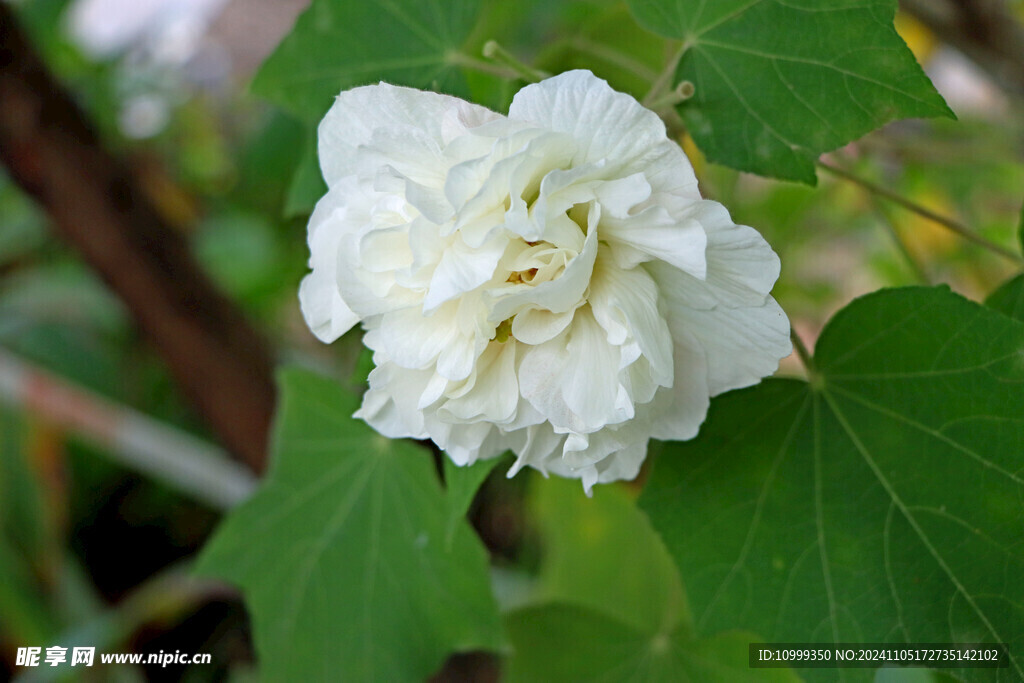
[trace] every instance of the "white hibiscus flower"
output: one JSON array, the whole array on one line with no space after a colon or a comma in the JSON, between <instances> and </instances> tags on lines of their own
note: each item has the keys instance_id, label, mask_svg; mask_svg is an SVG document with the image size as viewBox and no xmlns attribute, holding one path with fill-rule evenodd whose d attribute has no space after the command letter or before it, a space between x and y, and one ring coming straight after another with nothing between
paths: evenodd
<instances>
[{"instance_id":1,"label":"white hibiscus flower","mask_svg":"<svg viewBox=\"0 0 1024 683\"><path fill-rule=\"evenodd\" d=\"M376 365L358 415L387 437L430 438L461 466L511 450L519 457L509 475L526 466L581 480L588 492L594 483L636 477L650 439L690 439L704 420L710 396L760 381L790 352L788 319L769 293L779 273L779 259L755 229L735 225L722 204L701 198L691 165L678 145L669 140L658 116L587 71L572 71L523 88L515 97L507 117L452 97L382 84L343 91L319 127L319 154L329 191L319 202L308 226L312 269L299 290L302 310L314 334L329 343L361 321Z\"/></svg>"}]
</instances>

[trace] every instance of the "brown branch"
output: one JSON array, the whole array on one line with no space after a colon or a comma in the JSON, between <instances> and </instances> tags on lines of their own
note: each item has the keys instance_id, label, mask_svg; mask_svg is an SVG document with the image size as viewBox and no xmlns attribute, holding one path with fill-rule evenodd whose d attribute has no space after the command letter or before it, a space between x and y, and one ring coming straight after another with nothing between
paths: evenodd
<instances>
[{"instance_id":1,"label":"brown branch","mask_svg":"<svg viewBox=\"0 0 1024 683\"><path fill-rule=\"evenodd\" d=\"M268 427L274 404L271 359L264 343L235 307L212 284L193 259L183 238L159 216L128 169L104 149L83 113L50 74L15 21L13 10L0 2L0 158L14 180L46 210L56 231L96 270L128 308L135 322L161 355L181 389L228 449L259 473L264 467Z\"/></svg>"},{"instance_id":2,"label":"brown branch","mask_svg":"<svg viewBox=\"0 0 1024 683\"><path fill-rule=\"evenodd\" d=\"M1018 97L1024 97L1024 26L1015 18L1004 0L900 0L900 6L924 24L940 38L962 52L990 75L1001 88Z\"/></svg>"}]
</instances>

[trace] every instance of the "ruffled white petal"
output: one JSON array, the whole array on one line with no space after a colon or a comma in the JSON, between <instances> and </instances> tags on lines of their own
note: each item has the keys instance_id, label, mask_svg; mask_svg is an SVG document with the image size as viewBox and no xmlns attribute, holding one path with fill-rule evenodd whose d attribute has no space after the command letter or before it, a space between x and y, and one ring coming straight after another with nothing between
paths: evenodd
<instances>
[{"instance_id":1,"label":"ruffled white petal","mask_svg":"<svg viewBox=\"0 0 1024 683\"><path fill-rule=\"evenodd\" d=\"M734 224L724 206L700 198L692 168L657 116L588 72L576 70L525 88L514 99L508 118L450 97L382 84L342 92L320 127L321 164L330 188L309 223L310 272L299 289L303 313L315 335L329 342L361 320L376 365L358 415L388 437L430 438L461 466L511 450L518 456L509 475L524 467L581 480L587 492L598 483L637 476L650 438L692 439L705 417L711 395L759 381L789 352L788 321L769 293L780 271L777 257L754 229Z\"/></svg>"},{"instance_id":2,"label":"ruffled white petal","mask_svg":"<svg viewBox=\"0 0 1024 683\"><path fill-rule=\"evenodd\" d=\"M375 135L379 143L389 134L392 140L415 140L415 144L404 150L399 149L395 161L400 162L412 156L428 159L448 142L466 131L500 117L487 109L449 96L381 83L352 89L340 94L318 127L318 149L322 172L329 187L344 177L365 172L357 151L361 146L369 146Z\"/></svg>"},{"instance_id":3,"label":"ruffled white petal","mask_svg":"<svg viewBox=\"0 0 1024 683\"><path fill-rule=\"evenodd\" d=\"M519 389L516 371L516 343L491 344L478 360L474 372L467 381L468 389L457 397L444 402L438 411L440 418L453 422L470 422L482 420L492 423L505 423L513 419L519 400Z\"/></svg>"},{"instance_id":4,"label":"ruffled white petal","mask_svg":"<svg viewBox=\"0 0 1024 683\"><path fill-rule=\"evenodd\" d=\"M299 292L300 307L308 326L320 340L329 343L335 340L359 322L360 318L350 307L341 294L337 256L346 235L341 195L330 193L319 201L310 221L308 236L311 257L309 263L312 270L302 281Z\"/></svg>"},{"instance_id":5,"label":"ruffled white petal","mask_svg":"<svg viewBox=\"0 0 1024 683\"><path fill-rule=\"evenodd\" d=\"M657 115L643 107L631 96L614 91L605 81L584 70L573 70L525 87L516 94L510 107L509 118L515 121L526 121L546 129L569 134L580 145L576 162L583 163L603 160L612 165L643 171L637 166L664 144L669 144L664 125Z\"/></svg>"},{"instance_id":6,"label":"ruffled white petal","mask_svg":"<svg viewBox=\"0 0 1024 683\"><path fill-rule=\"evenodd\" d=\"M708 361L708 389L711 397L727 391L752 385L776 371L780 359L790 354L792 350L789 322L784 312L774 299L770 297L760 306L745 308L718 308L707 311L694 309L679 312L677 316L703 347Z\"/></svg>"},{"instance_id":7,"label":"ruffled white petal","mask_svg":"<svg viewBox=\"0 0 1024 683\"><path fill-rule=\"evenodd\" d=\"M708 363L704 346L688 331L684 323L676 319L671 327L674 339L674 380L670 388L662 388L643 416L651 422L651 437L663 440L686 440L694 437L704 420L709 406Z\"/></svg>"}]
</instances>

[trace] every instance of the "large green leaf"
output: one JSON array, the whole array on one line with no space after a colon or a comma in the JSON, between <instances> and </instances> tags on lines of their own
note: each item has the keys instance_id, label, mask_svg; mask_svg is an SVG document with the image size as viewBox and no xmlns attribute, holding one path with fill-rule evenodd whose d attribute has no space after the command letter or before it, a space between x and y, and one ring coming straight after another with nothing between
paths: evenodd
<instances>
[{"instance_id":1,"label":"large green leaf","mask_svg":"<svg viewBox=\"0 0 1024 683\"><path fill-rule=\"evenodd\" d=\"M465 94L465 82L459 70L457 56L475 23L481 0L314 0L310 7L299 17L293 29L261 67L253 83L254 91L278 103L306 120L319 120L341 89L385 80L393 84L435 89L456 94Z\"/></svg>"},{"instance_id":2,"label":"large green leaf","mask_svg":"<svg viewBox=\"0 0 1024 683\"><path fill-rule=\"evenodd\" d=\"M33 575L38 569L46 564L53 540L48 538L47 507L42 483L33 471L29 460L31 455L23 418L0 407L0 638L13 642L42 642L53 637L57 627L43 594Z\"/></svg>"},{"instance_id":3,"label":"large green leaf","mask_svg":"<svg viewBox=\"0 0 1024 683\"><path fill-rule=\"evenodd\" d=\"M479 461L470 466L461 467L454 464L449 457L444 457L443 466L447 503L446 542L450 543L459 524L465 517L482 484L496 466L502 462L502 458L495 458Z\"/></svg>"},{"instance_id":4,"label":"large green leaf","mask_svg":"<svg viewBox=\"0 0 1024 683\"><path fill-rule=\"evenodd\" d=\"M751 628L772 642L1008 642L1013 659L1010 669L959 671L967 680L1020 680L1024 649L1024 477L1024 324L940 288L887 290L859 299L835 316L817 342L815 381L775 380L716 399L697 439L665 447L641 501L683 572L698 632L707 633L735 627ZM849 680L863 680L864 672L845 671Z\"/></svg>"},{"instance_id":5,"label":"large green leaf","mask_svg":"<svg viewBox=\"0 0 1024 683\"><path fill-rule=\"evenodd\" d=\"M507 662L507 681L545 681L789 681L796 680L791 672L777 669L751 670L748 666L748 645L759 638L743 632L722 633L709 638L695 638L678 571L660 539L624 488L617 486L598 487L591 500L583 496L576 481L533 479L530 506L531 516L537 520L544 549L535 604L511 613L506 620L515 651Z\"/></svg>"},{"instance_id":6,"label":"large green leaf","mask_svg":"<svg viewBox=\"0 0 1024 683\"><path fill-rule=\"evenodd\" d=\"M696 87L694 96L678 108L692 136L710 160L754 173L815 183L814 160L824 152L835 149L894 119L919 116L953 116L893 27L896 0L628 0L638 22L654 32L684 41L689 46L677 68L676 81L690 80Z\"/></svg>"},{"instance_id":7,"label":"large green leaf","mask_svg":"<svg viewBox=\"0 0 1024 683\"><path fill-rule=\"evenodd\" d=\"M317 142L315 132L311 130L304 145L304 149L287 190L283 212L285 218L292 218L298 216L307 216L312 213L317 201L327 193L327 186L322 176L317 153Z\"/></svg>"},{"instance_id":8,"label":"large green leaf","mask_svg":"<svg viewBox=\"0 0 1024 683\"><path fill-rule=\"evenodd\" d=\"M30 557L39 558L52 550L49 546L56 540L50 537L52 524L48 522L49 505L45 495L45 483L34 469L32 463L32 446L28 435L29 431L23 417L0 406L0 536L8 539Z\"/></svg>"},{"instance_id":9,"label":"large green leaf","mask_svg":"<svg viewBox=\"0 0 1024 683\"><path fill-rule=\"evenodd\" d=\"M702 683L748 683L790 682L799 680L791 671L784 669L753 669L748 666L748 645L758 639L742 632L731 632L705 639L694 639L680 630L653 634L606 615L602 612L572 605L552 604L518 611L509 618L509 631L518 655L510 659L505 679L513 683L568 682L605 683L640 681L647 683L677 683L681 681L698 681ZM643 571L638 565L633 571Z\"/></svg>"},{"instance_id":10,"label":"large green leaf","mask_svg":"<svg viewBox=\"0 0 1024 683\"><path fill-rule=\"evenodd\" d=\"M988 296L986 300L987 305L1011 317L1024 322L1024 274L1013 277L1002 285Z\"/></svg>"},{"instance_id":11,"label":"large green leaf","mask_svg":"<svg viewBox=\"0 0 1024 683\"><path fill-rule=\"evenodd\" d=\"M603 612L639 629L693 631L679 572L660 539L631 496L620 486L597 487L591 499L582 495L577 481L561 479L533 480L531 484L530 511L539 528L544 550L538 601L570 603ZM632 571L633 567L642 567L643 571Z\"/></svg>"},{"instance_id":12,"label":"large green leaf","mask_svg":"<svg viewBox=\"0 0 1024 683\"><path fill-rule=\"evenodd\" d=\"M1021 245L1022 250L1024 250L1024 206L1022 208L1017 230L1018 234L1018 238Z\"/></svg>"},{"instance_id":13,"label":"large green leaf","mask_svg":"<svg viewBox=\"0 0 1024 683\"><path fill-rule=\"evenodd\" d=\"M200 571L225 577L241 586L253 619L261 670L266 680L422 680L440 666L445 656L454 651L502 646L499 618L489 589L487 553L464 521L457 525L449 543L445 542L447 502L428 453L409 443L388 440L350 417L358 403L335 382L300 371L288 371L282 375L282 404L278 418L272 467L262 490L227 518L201 556Z\"/></svg>"}]
</instances>

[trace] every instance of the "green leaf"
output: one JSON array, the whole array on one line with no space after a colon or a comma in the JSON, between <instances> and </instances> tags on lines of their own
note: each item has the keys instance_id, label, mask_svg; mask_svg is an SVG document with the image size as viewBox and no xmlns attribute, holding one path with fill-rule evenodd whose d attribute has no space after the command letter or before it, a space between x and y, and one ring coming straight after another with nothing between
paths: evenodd
<instances>
[{"instance_id":1,"label":"green leaf","mask_svg":"<svg viewBox=\"0 0 1024 683\"><path fill-rule=\"evenodd\" d=\"M1002 285L986 298L986 305L995 309L1017 320L1024 322L1024 274L1014 277Z\"/></svg>"},{"instance_id":2,"label":"green leaf","mask_svg":"<svg viewBox=\"0 0 1024 683\"><path fill-rule=\"evenodd\" d=\"M1021 245L1022 250L1024 250L1024 207L1022 207L1021 214L1018 227L1018 238Z\"/></svg>"},{"instance_id":3,"label":"green leaf","mask_svg":"<svg viewBox=\"0 0 1024 683\"><path fill-rule=\"evenodd\" d=\"M41 560L54 542L47 512L52 506L47 502L45 483L34 469L32 462L32 449L24 417L0 407L0 541L6 538L20 549L25 556Z\"/></svg>"},{"instance_id":4,"label":"green leaf","mask_svg":"<svg viewBox=\"0 0 1024 683\"><path fill-rule=\"evenodd\" d=\"M675 0L628 0L633 13L642 26L662 35L683 40L688 47L677 68L676 83L687 80L695 84L695 95L678 107L688 129L709 160L745 171L815 184L814 160L823 153L839 147L895 119L922 116L954 116L934 88L893 26L896 0L725 0L682 2Z\"/></svg>"},{"instance_id":5,"label":"green leaf","mask_svg":"<svg viewBox=\"0 0 1024 683\"><path fill-rule=\"evenodd\" d=\"M499 618L489 589L487 554L466 523L458 525L450 549L445 547L446 500L427 452L407 442L386 439L351 417L359 402L332 381L293 369L282 374L282 402L276 429L272 466L262 490L227 518L201 556L199 571L224 577L242 587L252 618L263 677L267 680L424 680L453 651L502 646Z\"/></svg>"},{"instance_id":6,"label":"green leaf","mask_svg":"<svg viewBox=\"0 0 1024 683\"><path fill-rule=\"evenodd\" d=\"M855 301L831 320L817 344L815 381L773 380L716 398L698 437L691 442L666 446L641 501L683 573L699 634L739 627L754 629L770 642L1007 642L1012 660L1009 670L960 670L966 680L1019 680L1024 652L1024 545L1024 477L1024 324L942 289L910 288L878 292ZM868 675L849 671L851 681Z\"/></svg>"},{"instance_id":7,"label":"green leaf","mask_svg":"<svg viewBox=\"0 0 1024 683\"><path fill-rule=\"evenodd\" d=\"M958 679L946 673L925 669L881 668L875 672L873 683L956 683Z\"/></svg>"},{"instance_id":8,"label":"green leaf","mask_svg":"<svg viewBox=\"0 0 1024 683\"><path fill-rule=\"evenodd\" d=\"M464 467L457 466L445 455L443 461L444 476L447 502L446 543L450 544L458 527L463 520L481 485L496 466L502 462L503 458L493 458L479 461L470 466Z\"/></svg>"},{"instance_id":9,"label":"green leaf","mask_svg":"<svg viewBox=\"0 0 1024 683\"><path fill-rule=\"evenodd\" d=\"M298 216L311 214L316 204L327 192L327 186L322 176L318 159L316 138L315 134L310 134L304 150L287 191L283 212L284 218L292 218Z\"/></svg>"},{"instance_id":10,"label":"green leaf","mask_svg":"<svg viewBox=\"0 0 1024 683\"><path fill-rule=\"evenodd\" d=\"M231 194L247 204L268 214L279 212L288 189L290 177L283 169L293 169L298 165L304 149L304 144L309 134L306 126L292 116L278 110L270 113L263 125L251 134L237 160L238 182Z\"/></svg>"},{"instance_id":11,"label":"green leaf","mask_svg":"<svg viewBox=\"0 0 1024 683\"><path fill-rule=\"evenodd\" d=\"M574 604L604 613L636 628L659 628L692 630L684 590L675 564L647 519L622 486L597 486L591 499L583 495L576 480L555 479L533 479L531 486L530 510L540 529L544 552L538 600Z\"/></svg>"},{"instance_id":12,"label":"green leaf","mask_svg":"<svg viewBox=\"0 0 1024 683\"><path fill-rule=\"evenodd\" d=\"M748 644L759 640L748 634L733 632L711 638L694 640L679 632L651 634L596 611L577 606L556 604L520 610L509 618L509 632L517 653L509 662L506 674L507 681L533 683L538 681L589 682L643 681L647 683L690 681L713 683L788 681L800 680L790 671L783 669L751 669L748 665ZM643 568L637 565L633 571L641 572Z\"/></svg>"},{"instance_id":13,"label":"green leaf","mask_svg":"<svg viewBox=\"0 0 1024 683\"><path fill-rule=\"evenodd\" d=\"M458 65L458 54L476 22L480 0L369 0L358 2L347 0L314 0L272 55L264 63L253 81L253 91L283 106L305 120L318 120L330 106L333 97L343 89L384 80L397 85L434 89L455 94L464 94L466 86Z\"/></svg>"},{"instance_id":14,"label":"green leaf","mask_svg":"<svg viewBox=\"0 0 1024 683\"><path fill-rule=\"evenodd\" d=\"M57 632L58 624L48 608L47 601L32 575L32 566L24 556L0 533L0 636L9 642L26 643L52 642Z\"/></svg>"},{"instance_id":15,"label":"green leaf","mask_svg":"<svg viewBox=\"0 0 1024 683\"><path fill-rule=\"evenodd\" d=\"M538 590L531 606L513 612L506 618L515 653L508 661L508 681L791 681L796 679L788 670L748 669L748 643L760 641L756 636L735 632L695 639L678 570L656 533L624 487L612 485L597 488L592 499L583 496L577 481L532 479L529 511L539 526L543 548Z\"/></svg>"}]
</instances>

